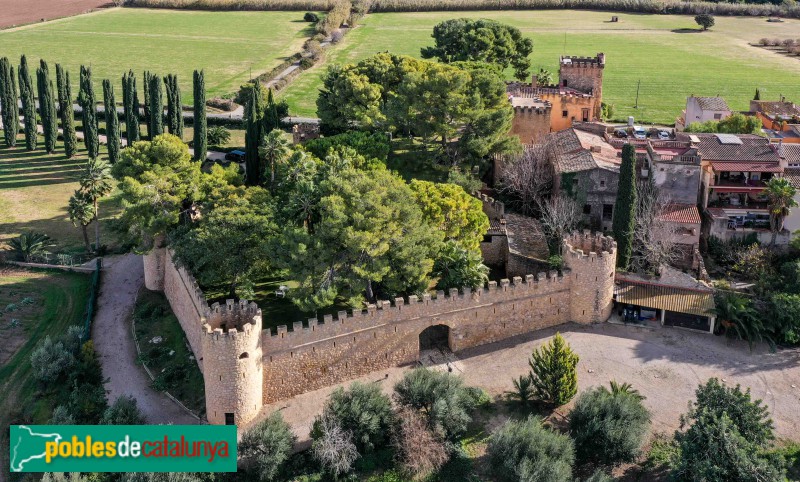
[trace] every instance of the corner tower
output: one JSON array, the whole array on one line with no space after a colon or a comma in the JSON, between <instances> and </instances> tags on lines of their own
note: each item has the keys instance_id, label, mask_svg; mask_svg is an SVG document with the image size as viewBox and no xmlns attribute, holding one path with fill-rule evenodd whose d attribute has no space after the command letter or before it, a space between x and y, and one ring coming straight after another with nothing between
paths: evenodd
<instances>
[{"instance_id":1,"label":"corner tower","mask_svg":"<svg viewBox=\"0 0 800 482\"><path fill-rule=\"evenodd\" d=\"M559 72L559 79L561 87L565 87L574 89L586 94L591 94L595 99L595 110L594 114L595 118L599 118L602 99L602 93L603 73L605 65L605 57L604 53L599 53L594 57L564 56L560 57Z\"/></svg>"},{"instance_id":2,"label":"corner tower","mask_svg":"<svg viewBox=\"0 0 800 482\"><path fill-rule=\"evenodd\" d=\"M617 253L617 246L615 240L598 232L593 234L586 230L581 233L573 233L564 239L563 249L565 266L571 270L568 275L571 279L572 292L570 298L570 320L579 323L605 322L611 314L614 286L614 281Z\"/></svg>"},{"instance_id":3,"label":"corner tower","mask_svg":"<svg viewBox=\"0 0 800 482\"><path fill-rule=\"evenodd\" d=\"M233 300L227 300L225 306L215 302L205 313L202 338L203 364L207 418L210 424L235 424L240 425L249 421L257 414L262 405L263 379L261 333L261 311L255 303L241 300L237 303Z\"/></svg>"}]
</instances>

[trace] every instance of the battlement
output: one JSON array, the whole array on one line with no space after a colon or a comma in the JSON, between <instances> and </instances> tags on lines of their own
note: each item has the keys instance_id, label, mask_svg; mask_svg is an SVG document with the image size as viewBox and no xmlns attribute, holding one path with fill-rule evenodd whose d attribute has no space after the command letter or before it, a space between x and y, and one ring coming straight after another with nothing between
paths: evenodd
<instances>
[{"instance_id":1,"label":"battlement","mask_svg":"<svg viewBox=\"0 0 800 482\"><path fill-rule=\"evenodd\" d=\"M546 105L540 106L513 106L513 108L515 115L546 115L550 113L552 109L552 105L547 101Z\"/></svg>"},{"instance_id":2,"label":"battlement","mask_svg":"<svg viewBox=\"0 0 800 482\"><path fill-rule=\"evenodd\" d=\"M617 243L612 237L604 236L601 232L591 233L588 229L582 232L575 232L566 237L564 241L564 251L572 257L577 258L588 257L592 255L603 257L616 257Z\"/></svg>"},{"instance_id":3,"label":"battlement","mask_svg":"<svg viewBox=\"0 0 800 482\"><path fill-rule=\"evenodd\" d=\"M253 330L259 330L261 323L261 310L255 302L249 302L246 300L240 300L237 302L229 298L224 305L216 302L205 310L203 318L204 322L203 327L206 334L213 334L217 336L226 335L236 336L237 332L244 333L248 333Z\"/></svg>"},{"instance_id":4,"label":"battlement","mask_svg":"<svg viewBox=\"0 0 800 482\"><path fill-rule=\"evenodd\" d=\"M586 67L604 68L605 64L605 56L603 53L599 53L594 57L570 56L560 56L560 64L562 68L579 67L587 68Z\"/></svg>"},{"instance_id":5,"label":"battlement","mask_svg":"<svg viewBox=\"0 0 800 482\"><path fill-rule=\"evenodd\" d=\"M505 215L505 207L503 202L495 200L495 199L483 193L476 191L473 195L482 201L484 213L490 218L490 221L494 219L503 219Z\"/></svg>"},{"instance_id":6,"label":"battlement","mask_svg":"<svg viewBox=\"0 0 800 482\"><path fill-rule=\"evenodd\" d=\"M420 297L412 295L407 298L398 297L391 302L387 300L379 301L375 304L369 304L364 310L340 311L335 315L324 315L322 322L316 318L309 318L307 322L299 321L293 323L291 332L287 325L278 326L275 334L268 330L264 331L264 353L272 353L295 348L340 336L349 335L370 329L438 315L481 307L497 303L527 299L534 295L543 295L569 289L569 270L560 275L556 270L510 279L504 279L499 282L491 281L485 287L474 290L468 286L461 289L452 288L446 293L438 290L435 297L428 293Z\"/></svg>"}]
</instances>

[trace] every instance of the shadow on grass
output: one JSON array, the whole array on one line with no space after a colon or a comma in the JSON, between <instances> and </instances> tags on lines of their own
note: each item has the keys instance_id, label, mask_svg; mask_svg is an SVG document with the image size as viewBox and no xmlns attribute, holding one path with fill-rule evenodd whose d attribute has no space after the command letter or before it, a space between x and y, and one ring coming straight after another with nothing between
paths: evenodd
<instances>
[{"instance_id":1,"label":"shadow on grass","mask_svg":"<svg viewBox=\"0 0 800 482\"><path fill-rule=\"evenodd\" d=\"M676 33L683 34L690 33L688 34L695 33L702 33L703 31L702 29L686 28L681 28L677 29L672 29L671 32Z\"/></svg>"}]
</instances>

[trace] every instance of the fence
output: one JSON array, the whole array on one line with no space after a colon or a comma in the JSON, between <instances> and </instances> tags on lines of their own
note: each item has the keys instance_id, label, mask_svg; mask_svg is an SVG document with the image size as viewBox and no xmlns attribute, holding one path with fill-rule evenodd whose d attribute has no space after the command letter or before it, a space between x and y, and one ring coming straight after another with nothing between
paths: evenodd
<instances>
[{"instance_id":1,"label":"fence","mask_svg":"<svg viewBox=\"0 0 800 482\"><path fill-rule=\"evenodd\" d=\"M81 341L84 342L88 341L91 337L91 327L96 303L96 299L99 291L100 275L102 264L101 258L97 258L96 267L92 275L89 298L86 305L84 325Z\"/></svg>"},{"instance_id":2,"label":"fence","mask_svg":"<svg viewBox=\"0 0 800 482\"><path fill-rule=\"evenodd\" d=\"M78 266L94 258L94 255L74 255L62 253L52 253L46 252L42 254L33 255L27 260L24 262L32 263L52 265L73 267Z\"/></svg>"}]
</instances>

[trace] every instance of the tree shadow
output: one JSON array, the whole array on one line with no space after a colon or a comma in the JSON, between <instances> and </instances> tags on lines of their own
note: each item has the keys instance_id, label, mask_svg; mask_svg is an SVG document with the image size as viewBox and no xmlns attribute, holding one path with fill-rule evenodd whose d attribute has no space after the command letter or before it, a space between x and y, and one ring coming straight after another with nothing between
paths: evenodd
<instances>
[{"instance_id":1,"label":"tree shadow","mask_svg":"<svg viewBox=\"0 0 800 482\"><path fill-rule=\"evenodd\" d=\"M681 28L677 29L672 29L671 32L681 34L702 33L703 31L702 29L686 28Z\"/></svg>"}]
</instances>

